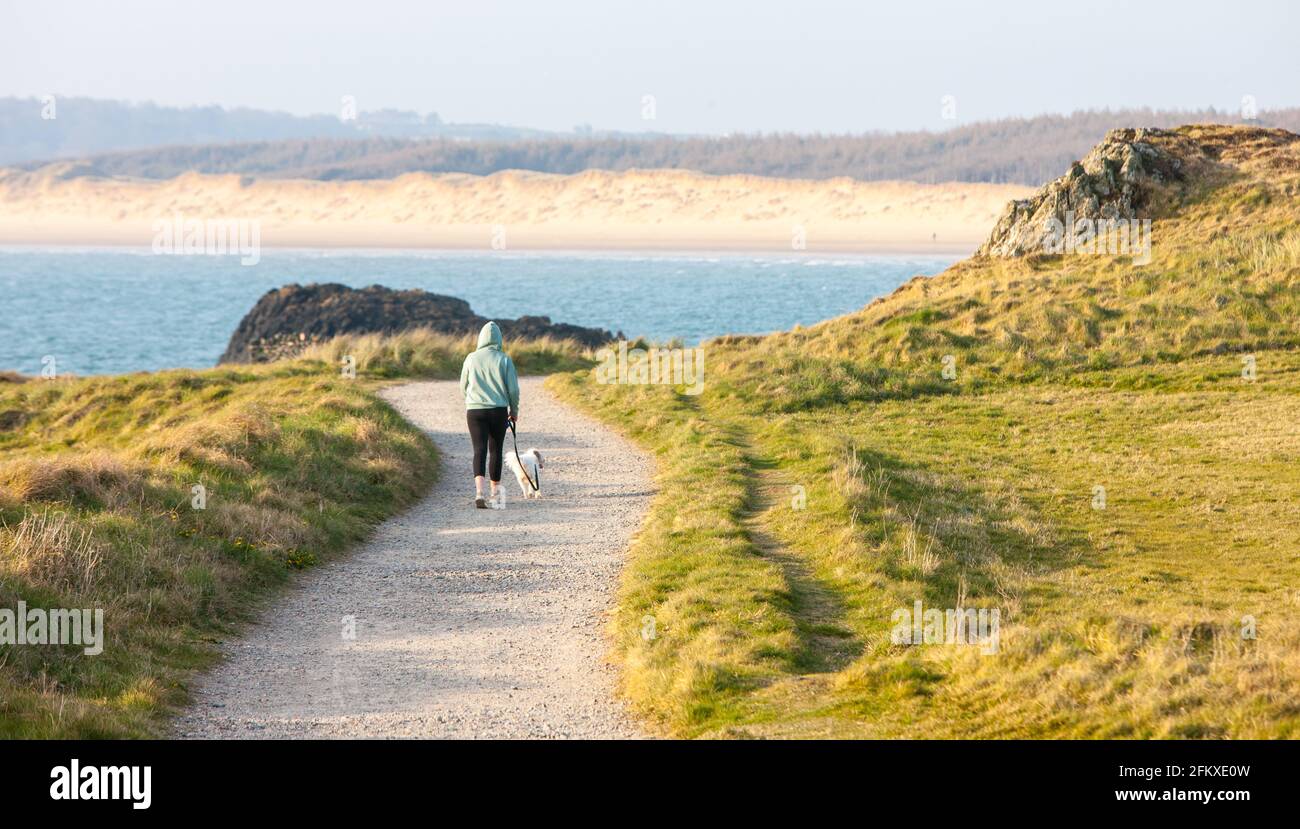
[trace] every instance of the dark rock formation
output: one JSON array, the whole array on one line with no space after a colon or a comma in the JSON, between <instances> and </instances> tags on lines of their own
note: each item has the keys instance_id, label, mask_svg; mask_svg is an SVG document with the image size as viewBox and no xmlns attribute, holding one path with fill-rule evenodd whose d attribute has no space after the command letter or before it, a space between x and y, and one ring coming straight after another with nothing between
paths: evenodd
<instances>
[{"instance_id":1,"label":"dark rock formation","mask_svg":"<svg viewBox=\"0 0 1300 829\"><path fill-rule=\"evenodd\" d=\"M266 293L240 322L219 362L226 363L263 362L289 357L307 345L344 334L392 333L424 327L452 335L476 334L489 319L475 314L464 300L417 290L397 291L376 285L356 290L340 284L290 285ZM525 316L515 320L496 319L507 339L549 336L553 338L572 339L593 349L615 338L609 331L553 322L546 316Z\"/></svg>"},{"instance_id":2,"label":"dark rock formation","mask_svg":"<svg viewBox=\"0 0 1300 829\"><path fill-rule=\"evenodd\" d=\"M1153 218L1159 194L1217 165L1205 147L1182 132L1157 129L1121 129L1112 131L1064 176L1044 186L1030 199L1012 201L977 256L1014 257L1043 251L1052 234L1053 221L1067 224L1070 220L1119 221Z\"/></svg>"}]
</instances>

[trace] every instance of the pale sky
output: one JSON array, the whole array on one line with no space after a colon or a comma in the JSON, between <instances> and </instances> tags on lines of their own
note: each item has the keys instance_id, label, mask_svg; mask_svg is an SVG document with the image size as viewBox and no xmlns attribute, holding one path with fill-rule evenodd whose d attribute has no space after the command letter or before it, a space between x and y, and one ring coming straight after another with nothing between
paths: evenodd
<instances>
[{"instance_id":1,"label":"pale sky","mask_svg":"<svg viewBox=\"0 0 1300 829\"><path fill-rule=\"evenodd\" d=\"M770 131L825 132L941 128L977 120L1104 107L1240 109L1243 96L1252 95L1261 109L1300 105L1300 4L1286 0L1140 2L852 2L740 0L531 0L310 2L147 0L120 1L0 0L0 96L74 95L178 105L245 106L304 114L338 112L342 95L355 96L359 110L387 108L433 111L453 122L491 122L558 130L589 123L598 129L698 133ZM956 100L956 121L942 119L942 97ZM641 117L645 95L654 96L654 121Z\"/></svg>"}]
</instances>

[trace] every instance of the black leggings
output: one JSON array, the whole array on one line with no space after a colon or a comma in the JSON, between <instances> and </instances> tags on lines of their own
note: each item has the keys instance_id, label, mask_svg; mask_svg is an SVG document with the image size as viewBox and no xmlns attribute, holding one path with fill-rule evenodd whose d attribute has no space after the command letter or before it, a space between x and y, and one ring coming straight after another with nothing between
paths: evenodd
<instances>
[{"instance_id":1,"label":"black leggings","mask_svg":"<svg viewBox=\"0 0 1300 829\"><path fill-rule=\"evenodd\" d=\"M490 481L500 482L503 462L503 443L508 424L508 410L506 406L488 409L467 409L467 421L474 451L473 466L475 477L483 476L488 465L488 449L490 445Z\"/></svg>"}]
</instances>

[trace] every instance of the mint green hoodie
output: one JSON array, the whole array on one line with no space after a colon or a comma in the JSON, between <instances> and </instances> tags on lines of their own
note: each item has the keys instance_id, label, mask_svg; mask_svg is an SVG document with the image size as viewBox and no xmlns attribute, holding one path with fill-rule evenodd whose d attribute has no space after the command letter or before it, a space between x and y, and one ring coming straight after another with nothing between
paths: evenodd
<instances>
[{"instance_id":1,"label":"mint green hoodie","mask_svg":"<svg viewBox=\"0 0 1300 829\"><path fill-rule=\"evenodd\" d=\"M466 357L462 369L460 383L467 409L484 409L508 406L511 415L518 416L519 406L519 387L516 368L511 358L502 351L503 340L502 333L495 322L488 322L483 327L478 338L477 349Z\"/></svg>"}]
</instances>

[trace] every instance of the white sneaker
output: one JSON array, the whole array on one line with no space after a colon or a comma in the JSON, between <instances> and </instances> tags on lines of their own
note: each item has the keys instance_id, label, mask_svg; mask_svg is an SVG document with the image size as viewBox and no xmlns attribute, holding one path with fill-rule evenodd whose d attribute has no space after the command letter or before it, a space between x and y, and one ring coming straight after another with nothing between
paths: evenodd
<instances>
[{"instance_id":1,"label":"white sneaker","mask_svg":"<svg viewBox=\"0 0 1300 829\"><path fill-rule=\"evenodd\" d=\"M504 510L506 507L506 499L504 486L498 489L497 493L489 498L489 503L491 508L494 509Z\"/></svg>"}]
</instances>

